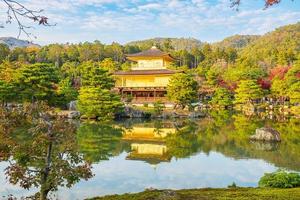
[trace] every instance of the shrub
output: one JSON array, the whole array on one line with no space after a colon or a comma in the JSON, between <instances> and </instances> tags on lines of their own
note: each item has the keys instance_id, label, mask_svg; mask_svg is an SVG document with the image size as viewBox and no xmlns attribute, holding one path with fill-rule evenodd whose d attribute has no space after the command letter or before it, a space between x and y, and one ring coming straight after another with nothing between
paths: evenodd
<instances>
[{"instance_id":1,"label":"shrub","mask_svg":"<svg viewBox=\"0 0 300 200\"><path fill-rule=\"evenodd\" d=\"M158 101L154 103L154 113L157 115L161 115L163 111L163 110L165 107L165 106L162 102Z\"/></svg>"},{"instance_id":2,"label":"shrub","mask_svg":"<svg viewBox=\"0 0 300 200\"><path fill-rule=\"evenodd\" d=\"M259 187L263 187L280 188L290 188L299 187L300 185L300 175L297 173L290 173L280 170L272 173L265 173L265 175L260 179L259 183Z\"/></svg>"}]
</instances>

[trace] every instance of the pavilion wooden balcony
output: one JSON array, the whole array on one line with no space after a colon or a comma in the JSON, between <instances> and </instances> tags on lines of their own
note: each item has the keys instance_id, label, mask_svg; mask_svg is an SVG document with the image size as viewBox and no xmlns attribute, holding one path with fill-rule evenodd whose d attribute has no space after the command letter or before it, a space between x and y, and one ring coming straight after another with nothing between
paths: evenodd
<instances>
[{"instance_id":1,"label":"pavilion wooden balcony","mask_svg":"<svg viewBox=\"0 0 300 200\"><path fill-rule=\"evenodd\" d=\"M135 104L142 103L154 103L160 101L162 103L170 103L170 100L166 97L133 97L131 103L137 103Z\"/></svg>"}]
</instances>

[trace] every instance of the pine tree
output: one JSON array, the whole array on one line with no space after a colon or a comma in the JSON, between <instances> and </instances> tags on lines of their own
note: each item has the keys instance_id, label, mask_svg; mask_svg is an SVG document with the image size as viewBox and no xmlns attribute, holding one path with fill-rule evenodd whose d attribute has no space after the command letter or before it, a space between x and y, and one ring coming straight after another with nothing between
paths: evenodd
<instances>
[{"instance_id":1,"label":"pine tree","mask_svg":"<svg viewBox=\"0 0 300 200\"><path fill-rule=\"evenodd\" d=\"M73 89L72 84L69 78L64 78L66 79L61 80L58 87L57 94L56 103L58 103L64 105L65 105L70 102L77 99L78 93L78 92L74 87Z\"/></svg>"},{"instance_id":2,"label":"pine tree","mask_svg":"<svg viewBox=\"0 0 300 200\"><path fill-rule=\"evenodd\" d=\"M192 75L180 73L181 74L176 74L171 78L169 83L167 87L167 94L168 98L183 108L188 105L188 106L197 101L198 97L197 95L198 93L198 86L199 88L197 81L194 80Z\"/></svg>"},{"instance_id":3,"label":"pine tree","mask_svg":"<svg viewBox=\"0 0 300 200\"><path fill-rule=\"evenodd\" d=\"M111 89L114 85L114 81L111 76L111 75L108 71L108 70L102 68L100 64L101 63L89 61L87 62L85 62L80 65L81 81L82 86L92 86L99 87L105 89Z\"/></svg>"},{"instance_id":4,"label":"pine tree","mask_svg":"<svg viewBox=\"0 0 300 200\"><path fill-rule=\"evenodd\" d=\"M287 89L287 93L290 99L291 103L300 103L300 60L298 60L291 68L287 73L285 76L284 81L285 84Z\"/></svg>"},{"instance_id":5,"label":"pine tree","mask_svg":"<svg viewBox=\"0 0 300 200\"><path fill-rule=\"evenodd\" d=\"M225 88L217 88L213 96L211 101L210 102L213 106L215 105L223 107L227 107L231 105L232 105L232 100L230 92Z\"/></svg>"},{"instance_id":6,"label":"pine tree","mask_svg":"<svg viewBox=\"0 0 300 200\"><path fill-rule=\"evenodd\" d=\"M41 63L30 65L25 65L21 67L21 68L17 70L17 75L16 81L22 97L24 101L28 101L45 100L49 102L53 97L55 92L56 85L59 79L57 69L53 65L49 64Z\"/></svg>"},{"instance_id":7,"label":"pine tree","mask_svg":"<svg viewBox=\"0 0 300 200\"><path fill-rule=\"evenodd\" d=\"M79 111L84 115L89 118L93 118L92 117L108 119L113 118L115 113L121 110L123 104L121 103L120 98L119 96L111 92L110 90L92 86L85 86L80 88L80 90L78 98L78 104L77 106Z\"/></svg>"},{"instance_id":8,"label":"pine tree","mask_svg":"<svg viewBox=\"0 0 300 200\"><path fill-rule=\"evenodd\" d=\"M257 99L262 98L263 94L263 92L259 85L258 85L256 80L242 80L235 91L235 99L234 103L238 104L242 104L250 102Z\"/></svg>"},{"instance_id":9,"label":"pine tree","mask_svg":"<svg viewBox=\"0 0 300 200\"><path fill-rule=\"evenodd\" d=\"M115 94L111 90L114 86L115 81L114 80L109 72L101 67L98 63L86 62L81 65L82 85L79 92L78 101L78 108L80 112L84 115L88 117L108 118L112 118L115 113L121 109L123 104L121 102L119 95Z\"/></svg>"},{"instance_id":10,"label":"pine tree","mask_svg":"<svg viewBox=\"0 0 300 200\"><path fill-rule=\"evenodd\" d=\"M286 85L283 79L282 81L281 79L277 77L272 80L271 91L272 96L277 97L275 98L280 98L284 97L288 95L286 91Z\"/></svg>"}]
</instances>

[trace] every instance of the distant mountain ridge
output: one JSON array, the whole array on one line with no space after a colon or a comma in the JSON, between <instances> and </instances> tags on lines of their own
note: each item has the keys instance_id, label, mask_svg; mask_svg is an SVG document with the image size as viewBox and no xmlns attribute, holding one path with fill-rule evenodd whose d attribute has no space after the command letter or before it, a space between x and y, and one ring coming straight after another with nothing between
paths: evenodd
<instances>
[{"instance_id":1,"label":"distant mountain ridge","mask_svg":"<svg viewBox=\"0 0 300 200\"><path fill-rule=\"evenodd\" d=\"M154 45L155 45L162 48L165 46L163 45L168 45L172 46L174 50L186 50L190 51L191 49L196 48L202 47L205 43L197 39L193 38L171 38L165 37L167 38L160 37L156 37L158 38L153 38L149 39L134 41L128 43L125 45L133 45L138 46L142 49L147 49Z\"/></svg>"},{"instance_id":2,"label":"distant mountain ridge","mask_svg":"<svg viewBox=\"0 0 300 200\"><path fill-rule=\"evenodd\" d=\"M0 37L0 43L2 43L8 45L9 48L12 49L19 47L38 46L40 45L38 45L33 43L25 40L21 40L13 37Z\"/></svg>"},{"instance_id":3,"label":"distant mountain ridge","mask_svg":"<svg viewBox=\"0 0 300 200\"><path fill-rule=\"evenodd\" d=\"M204 44L208 44L207 42L203 42L200 40L193 38L163 38L159 37L157 38L153 38L142 40L133 41L126 44L126 45L133 46L137 46L141 48L143 50L148 49L152 46L155 45L163 49L165 44L172 46L173 49L177 51L180 50L185 50L189 51L193 49L194 48L201 48ZM258 35L234 35L229 37L228 37L219 42L210 43L213 47L226 48L230 47L234 48L241 49L245 47L254 42L262 36Z\"/></svg>"}]
</instances>

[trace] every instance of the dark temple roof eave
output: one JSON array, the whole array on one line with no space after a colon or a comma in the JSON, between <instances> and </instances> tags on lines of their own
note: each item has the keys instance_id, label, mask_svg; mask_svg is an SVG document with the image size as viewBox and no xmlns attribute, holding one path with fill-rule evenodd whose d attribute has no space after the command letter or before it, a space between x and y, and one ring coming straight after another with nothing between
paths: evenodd
<instances>
[{"instance_id":1,"label":"dark temple roof eave","mask_svg":"<svg viewBox=\"0 0 300 200\"><path fill-rule=\"evenodd\" d=\"M179 73L182 71L175 70L163 69L159 69L157 70L140 70L124 71L118 71L113 74L116 75L147 75L164 74L172 74Z\"/></svg>"},{"instance_id":2,"label":"dark temple roof eave","mask_svg":"<svg viewBox=\"0 0 300 200\"><path fill-rule=\"evenodd\" d=\"M156 48L151 48L151 49L136 53L132 54L126 54L127 59L133 58L144 57L165 57L169 59L170 60L174 60L174 58L168 53L163 52L160 50Z\"/></svg>"}]
</instances>

